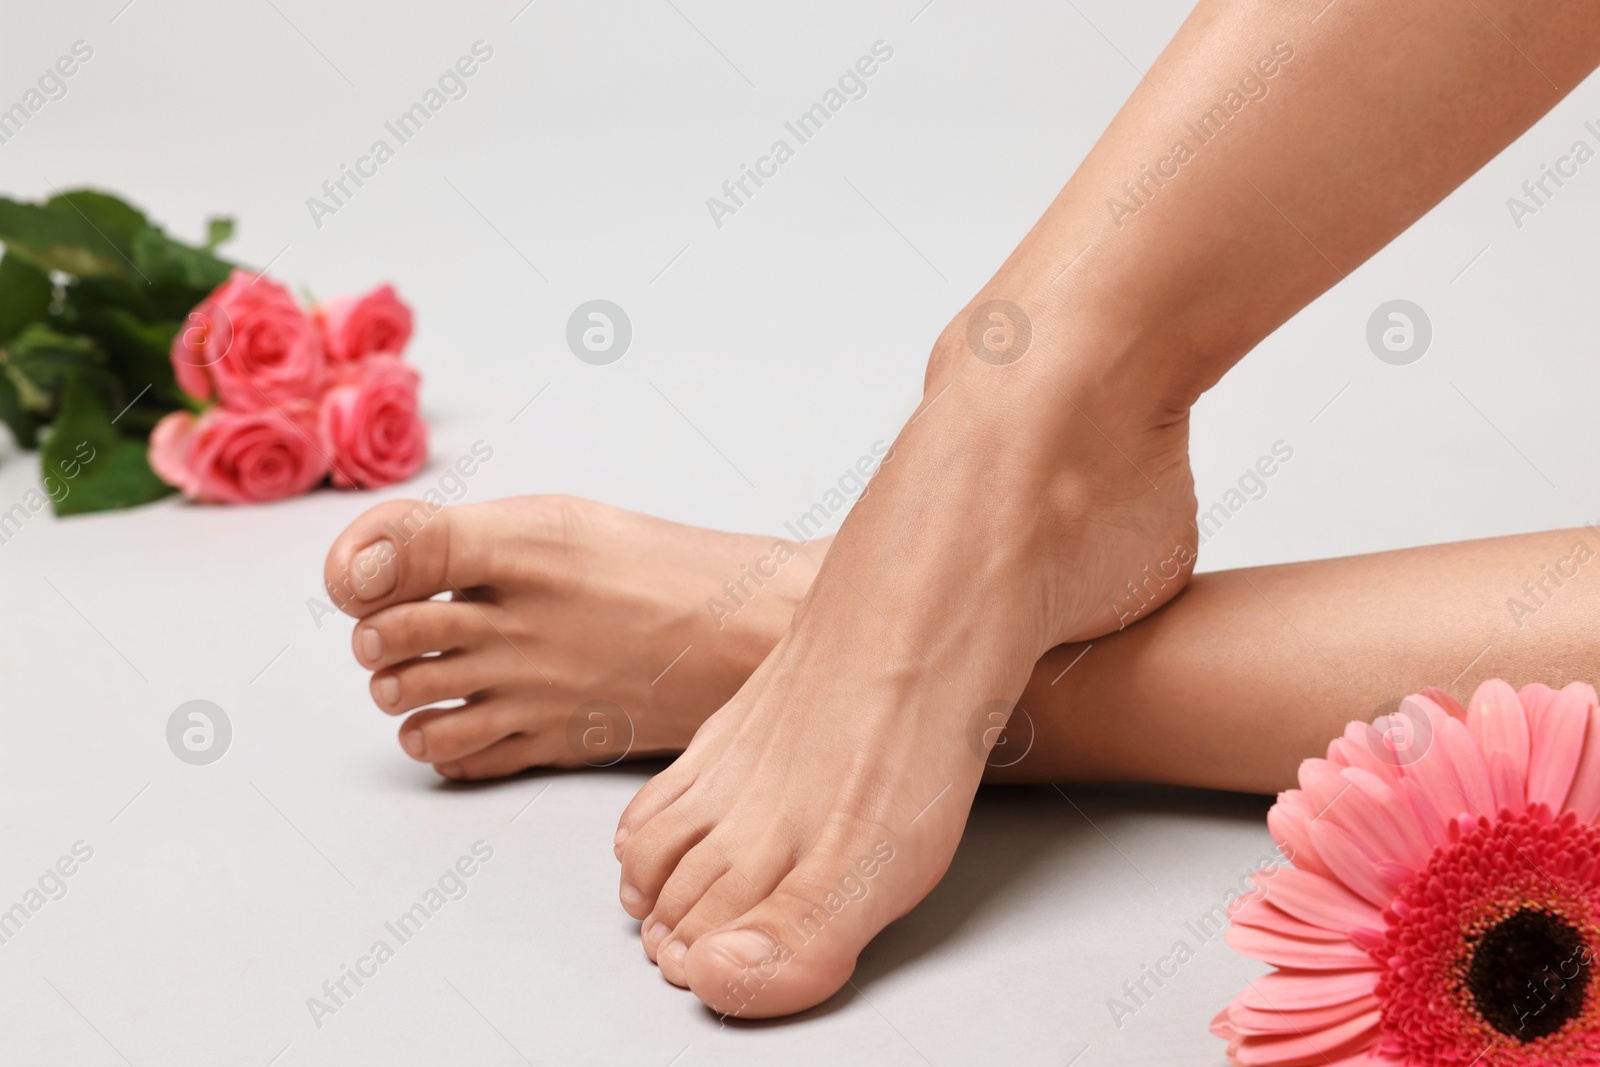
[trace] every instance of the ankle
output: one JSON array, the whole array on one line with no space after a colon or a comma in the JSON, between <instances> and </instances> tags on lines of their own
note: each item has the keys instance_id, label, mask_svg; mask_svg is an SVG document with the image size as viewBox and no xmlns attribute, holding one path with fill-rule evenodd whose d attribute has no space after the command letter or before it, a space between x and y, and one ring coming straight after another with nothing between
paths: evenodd
<instances>
[{"instance_id":1,"label":"ankle","mask_svg":"<svg viewBox=\"0 0 1600 1067\"><path fill-rule=\"evenodd\" d=\"M1149 353L1154 344L1133 333L1118 334L1099 323L1085 323L1076 331L1039 319L1017 305L985 311L985 301L977 301L945 328L930 358L927 390L921 411L930 414L946 404L960 413L913 421L943 422L959 416L965 434L982 443L986 463L1089 472L1101 465L1116 473L1187 454L1188 413L1193 399L1182 384L1151 373ZM987 331L993 338L1027 347L1010 362L997 362L981 335ZM1016 311L1028 319L1018 326Z\"/></svg>"},{"instance_id":2,"label":"ankle","mask_svg":"<svg viewBox=\"0 0 1600 1067\"><path fill-rule=\"evenodd\" d=\"M1202 393L1215 383L1211 369L1217 362L1215 346L1205 341L1207 325L1136 301L1120 301L1113 296L1039 276L1022 276L1002 270L941 331L929 360L925 382L926 397L929 401L961 372L982 369L995 387L1021 393L1036 391L1065 395L1081 407L1088 403L1154 426L1182 419Z\"/></svg>"}]
</instances>

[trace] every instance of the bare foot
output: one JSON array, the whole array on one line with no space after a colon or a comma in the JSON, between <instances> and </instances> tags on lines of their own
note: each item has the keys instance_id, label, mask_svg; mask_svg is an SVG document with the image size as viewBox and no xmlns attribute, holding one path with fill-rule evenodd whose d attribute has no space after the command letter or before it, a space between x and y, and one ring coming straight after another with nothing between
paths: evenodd
<instances>
[{"instance_id":1,"label":"bare foot","mask_svg":"<svg viewBox=\"0 0 1600 1067\"><path fill-rule=\"evenodd\" d=\"M710 712L729 700L778 639L815 574L824 547L757 536L715 533L578 499L548 496L515 498L436 511L417 501L393 501L369 509L338 537L325 562L325 581L336 603L360 620L351 639L357 661L374 672L369 689L379 708L394 716L415 710L398 731L404 751L451 779L478 779L506 775L534 766L607 765L625 757L679 753ZM463 699L454 707L426 706Z\"/></svg>"},{"instance_id":2,"label":"bare foot","mask_svg":"<svg viewBox=\"0 0 1600 1067\"><path fill-rule=\"evenodd\" d=\"M909 911L943 876L959 840L995 732L971 730L994 706L1012 707L1038 658L1056 643L1098 636L1158 607L1180 589L1194 564L1194 500L1187 458L1187 416L1150 402L1105 374L1074 374L1070 362L994 366L966 357L944 362L947 390L906 427L869 493L853 509L784 638L735 697L705 723L681 758L645 786L623 814L617 836L623 907L641 922L644 947L666 976L721 1012L753 1018L787 1014L819 1004L848 981L861 948L888 923Z\"/></svg>"}]
</instances>

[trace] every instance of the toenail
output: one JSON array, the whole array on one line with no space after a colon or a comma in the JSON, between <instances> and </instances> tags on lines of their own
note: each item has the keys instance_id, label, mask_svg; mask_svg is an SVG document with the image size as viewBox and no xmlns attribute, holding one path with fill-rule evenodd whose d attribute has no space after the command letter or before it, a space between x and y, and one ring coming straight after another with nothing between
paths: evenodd
<instances>
[{"instance_id":1,"label":"toenail","mask_svg":"<svg viewBox=\"0 0 1600 1067\"><path fill-rule=\"evenodd\" d=\"M400 684L397 678L391 676L378 679L377 686L380 702L387 706L396 706L400 699Z\"/></svg>"},{"instance_id":2,"label":"toenail","mask_svg":"<svg viewBox=\"0 0 1600 1067\"><path fill-rule=\"evenodd\" d=\"M397 556L394 544L387 539L382 539L368 546L356 555L351 565L356 595L362 600L372 600L382 597L394 589L397 579L395 568L391 565Z\"/></svg>"},{"instance_id":3,"label":"toenail","mask_svg":"<svg viewBox=\"0 0 1600 1067\"><path fill-rule=\"evenodd\" d=\"M623 881L620 888L620 899L624 906L630 908L637 908L645 902L645 897L642 891L631 883Z\"/></svg>"},{"instance_id":4,"label":"toenail","mask_svg":"<svg viewBox=\"0 0 1600 1067\"><path fill-rule=\"evenodd\" d=\"M625 826L620 826L618 829L614 838L614 850L620 858L621 849L629 835L629 829Z\"/></svg>"},{"instance_id":5,"label":"toenail","mask_svg":"<svg viewBox=\"0 0 1600 1067\"><path fill-rule=\"evenodd\" d=\"M426 742L420 730L410 730L401 733L401 742L406 751L414 758L419 760L423 759L426 749Z\"/></svg>"},{"instance_id":6,"label":"toenail","mask_svg":"<svg viewBox=\"0 0 1600 1067\"><path fill-rule=\"evenodd\" d=\"M449 778L458 778L461 774L461 768L459 763L448 763L435 766L436 771L442 775Z\"/></svg>"},{"instance_id":7,"label":"toenail","mask_svg":"<svg viewBox=\"0 0 1600 1067\"><path fill-rule=\"evenodd\" d=\"M747 968L765 965L772 959L777 951L771 939L755 930L741 929L717 934L705 941L709 947L721 952L733 962Z\"/></svg>"},{"instance_id":8,"label":"toenail","mask_svg":"<svg viewBox=\"0 0 1600 1067\"><path fill-rule=\"evenodd\" d=\"M687 952L687 946L681 941L674 941L664 949L664 955L673 962L681 964L686 956Z\"/></svg>"},{"instance_id":9,"label":"toenail","mask_svg":"<svg viewBox=\"0 0 1600 1067\"><path fill-rule=\"evenodd\" d=\"M658 945L671 933L671 929L663 922L656 920L645 930L645 940L653 945Z\"/></svg>"},{"instance_id":10,"label":"toenail","mask_svg":"<svg viewBox=\"0 0 1600 1067\"><path fill-rule=\"evenodd\" d=\"M363 659L369 663L375 663L381 658L382 644L380 636L375 629L363 628L360 635L361 650Z\"/></svg>"}]
</instances>

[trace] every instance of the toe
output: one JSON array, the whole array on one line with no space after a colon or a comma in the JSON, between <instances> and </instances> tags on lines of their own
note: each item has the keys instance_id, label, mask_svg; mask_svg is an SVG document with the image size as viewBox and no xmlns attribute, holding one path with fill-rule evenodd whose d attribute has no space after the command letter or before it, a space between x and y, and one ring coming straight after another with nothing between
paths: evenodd
<instances>
[{"instance_id":1,"label":"toe","mask_svg":"<svg viewBox=\"0 0 1600 1067\"><path fill-rule=\"evenodd\" d=\"M647 953L652 959L656 959L656 951L712 885L732 869L725 848L712 838L702 840L683 855L666 879L649 914L642 922L641 938Z\"/></svg>"},{"instance_id":2,"label":"toe","mask_svg":"<svg viewBox=\"0 0 1600 1067\"><path fill-rule=\"evenodd\" d=\"M859 857L846 850L814 850L767 897L745 914L695 940L684 957L689 988L706 1004L721 1013L748 1019L787 1015L813 1007L837 992L853 973L859 953L882 928L909 909L918 897L907 893L894 865L895 849L888 841L880 840L861 846Z\"/></svg>"},{"instance_id":3,"label":"toe","mask_svg":"<svg viewBox=\"0 0 1600 1067\"><path fill-rule=\"evenodd\" d=\"M424 710L414 715L403 724L399 732L400 745L416 760L438 764L463 760L485 750L528 725L524 710L519 704L504 698L491 698L455 707Z\"/></svg>"},{"instance_id":4,"label":"toe","mask_svg":"<svg viewBox=\"0 0 1600 1067\"><path fill-rule=\"evenodd\" d=\"M325 559L324 583L334 603L347 613L362 618L397 602L423 599L445 590L460 590L484 584L497 530L472 508L437 508L422 501L388 501L367 511L340 534Z\"/></svg>"},{"instance_id":5,"label":"toe","mask_svg":"<svg viewBox=\"0 0 1600 1067\"><path fill-rule=\"evenodd\" d=\"M444 777L464 781L474 781L505 777L533 767L559 765L561 742L549 734L528 734L516 733L505 737L472 754L453 760L437 762L434 769Z\"/></svg>"},{"instance_id":6,"label":"toe","mask_svg":"<svg viewBox=\"0 0 1600 1067\"><path fill-rule=\"evenodd\" d=\"M459 652L450 652L441 655L416 658L375 672L369 683L370 695L379 708L389 714L394 715L442 701L469 697L490 687L493 679L497 677L491 657Z\"/></svg>"},{"instance_id":7,"label":"toe","mask_svg":"<svg viewBox=\"0 0 1600 1067\"><path fill-rule=\"evenodd\" d=\"M781 867L773 863L770 873L728 868L711 886L700 893L689 909L674 920L664 936L658 929L654 944L646 937L646 948L656 960L664 977L675 985L687 988L689 984L685 965L687 950L702 937L751 909L775 887ZM664 904L673 890L670 880L657 907L657 915L664 914ZM651 921L646 919L645 928L651 927Z\"/></svg>"},{"instance_id":8,"label":"toe","mask_svg":"<svg viewBox=\"0 0 1600 1067\"><path fill-rule=\"evenodd\" d=\"M697 779L693 761L681 757L665 770L649 779L630 802L620 817L614 841L614 852L620 861L623 857L627 840L658 815L685 794Z\"/></svg>"},{"instance_id":9,"label":"toe","mask_svg":"<svg viewBox=\"0 0 1600 1067\"><path fill-rule=\"evenodd\" d=\"M623 847L619 899L628 915L641 920L652 911L662 888L687 853L704 838L705 832L677 805L671 805L628 837Z\"/></svg>"},{"instance_id":10,"label":"toe","mask_svg":"<svg viewBox=\"0 0 1600 1067\"><path fill-rule=\"evenodd\" d=\"M422 600L401 603L379 611L357 624L352 633L352 647L357 661L369 670L379 670L429 653L481 648L495 633L486 614L496 606L457 601Z\"/></svg>"}]
</instances>

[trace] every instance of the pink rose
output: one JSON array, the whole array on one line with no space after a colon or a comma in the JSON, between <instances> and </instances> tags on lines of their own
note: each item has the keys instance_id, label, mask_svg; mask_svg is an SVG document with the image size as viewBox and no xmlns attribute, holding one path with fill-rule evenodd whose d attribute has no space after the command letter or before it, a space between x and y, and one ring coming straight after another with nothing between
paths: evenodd
<instances>
[{"instance_id":1,"label":"pink rose","mask_svg":"<svg viewBox=\"0 0 1600 1067\"><path fill-rule=\"evenodd\" d=\"M320 306L313 314L321 333L329 364L352 364L380 354L400 355L404 350L412 333L413 318L411 310L398 296L391 285L384 284L359 297L341 297Z\"/></svg>"},{"instance_id":2,"label":"pink rose","mask_svg":"<svg viewBox=\"0 0 1600 1067\"><path fill-rule=\"evenodd\" d=\"M341 487L375 488L407 479L421 467L426 457L427 430L418 413L418 372L394 356L380 355L349 369L326 391L321 402L321 432L330 457L332 482Z\"/></svg>"},{"instance_id":3,"label":"pink rose","mask_svg":"<svg viewBox=\"0 0 1600 1067\"><path fill-rule=\"evenodd\" d=\"M198 417L187 411L175 411L163 417L152 432L147 455L155 474L193 499L212 502L245 503L274 500L304 493L320 482L329 468L318 441L316 407L308 401L291 401L276 409L238 412L215 406Z\"/></svg>"},{"instance_id":4,"label":"pink rose","mask_svg":"<svg viewBox=\"0 0 1600 1067\"><path fill-rule=\"evenodd\" d=\"M206 400L215 396L223 406L236 411L252 411L314 396L321 379L324 360L320 334L285 287L237 268L232 276L192 311L172 343L170 356L178 384L195 399Z\"/></svg>"}]
</instances>

